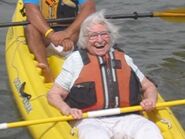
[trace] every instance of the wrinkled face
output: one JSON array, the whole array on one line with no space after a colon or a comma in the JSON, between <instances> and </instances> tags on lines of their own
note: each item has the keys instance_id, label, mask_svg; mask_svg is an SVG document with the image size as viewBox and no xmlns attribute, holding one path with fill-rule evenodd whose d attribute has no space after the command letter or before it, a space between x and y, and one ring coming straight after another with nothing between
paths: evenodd
<instances>
[{"instance_id":1,"label":"wrinkled face","mask_svg":"<svg viewBox=\"0 0 185 139\"><path fill-rule=\"evenodd\" d=\"M100 24L95 24L97 25L93 25L90 29L87 35L87 48L90 53L94 55L102 56L106 54L109 51L110 47L110 34L108 30L107 29L106 25Z\"/></svg>"}]
</instances>

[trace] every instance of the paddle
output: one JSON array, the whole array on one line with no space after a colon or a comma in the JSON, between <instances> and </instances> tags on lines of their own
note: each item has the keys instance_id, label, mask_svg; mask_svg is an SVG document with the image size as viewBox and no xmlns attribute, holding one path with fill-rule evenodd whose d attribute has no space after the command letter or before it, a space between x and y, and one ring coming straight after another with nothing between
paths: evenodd
<instances>
[{"instance_id":1,"label":"paddle","mask_svg":"<svg viewBox=\"0 0 185 139\"><path fill-rule=\"evenodd\" d=\"M55 117L43 119L31 120L27 121L23 121L8 123L1 123L0 125L0 129L4 129L11 128L27 126L32 125L47 123L54 122L65 121L74 120L72 116L71 115L69 116L65 116ZM122 113L127 113L129 112L140 111L144 109L140 106L130 106L132 107L119 108L115 108L111 109L101 110L89 112L83 113L82 119L84 118L88 118L104 116L114 115ZM185 104L185 99L181 100L177 100L173 101L163 102L156 104L156 108L170 107L173 106L181 105Z\"/></svg>"},{"instance_id":2,"label":"paddle","mask_svg":"<svg viewBox=\"0 0 185 139\"><path fill-rule=\"evenodd\" d=\"M131 14L120 14L106 15L106 18L109 19L120 19L133 18L133 19L149 17L158 17L162 18L162 19L170 22L181 23L185 23L185 7L181 8L171 9L160 11L148 13L139 13L135 12ZM29 22L27 21L23 21L21 22L12 22L4 23L0 23L0 28L3 27L16 26L20 26L29 24ZM47 19L48 23L61 22L65 23L67 22L71 22L76 18L72 17L71 18L67 18L51 19Z\"/></svg>"}]
</instances>

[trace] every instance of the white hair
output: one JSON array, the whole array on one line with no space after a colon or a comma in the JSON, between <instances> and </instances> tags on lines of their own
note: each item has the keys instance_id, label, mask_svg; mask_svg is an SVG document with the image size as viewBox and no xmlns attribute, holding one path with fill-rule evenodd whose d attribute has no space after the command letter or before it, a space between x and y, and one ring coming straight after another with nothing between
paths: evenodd
<instances>
[{"instance_id":1,"label":"white hair","mask_svg":"<svg viewBox=\"0 0 185 139\"><path fill-rule=\"evenodd\" d=\"M110 22L105 18L105 10L101 10L101 11L94 13L85 19L81 25L81 27L79 37L78 43L77 43L79 48L86 48L87 46L87 35L90 29L93 25L100 24L106 25L109 32L110 32L111 40L111 45L113 45L118 38L119 36L119 32L118 34L119 27L116 26Z\"/></svg>"}]
</instances>

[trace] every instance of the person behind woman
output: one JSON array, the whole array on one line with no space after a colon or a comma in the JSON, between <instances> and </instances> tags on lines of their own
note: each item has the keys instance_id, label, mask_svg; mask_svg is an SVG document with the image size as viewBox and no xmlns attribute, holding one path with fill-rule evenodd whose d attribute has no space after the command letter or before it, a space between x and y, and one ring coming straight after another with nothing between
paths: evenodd
<instances>
[{"instance_id":1,"label":"person behind woman","mask_svg":"<svg viewBox=\"0 0 185 139\"><path fill-rule=\"evenodd\" d=\"M27 40L28 46L30 50L35 56L36 60L39 62L38 67L42 68L43 75L45 76L46 82L52 82L53 78L47 59L46 46L48 46L51 42L55 47L59 46L58 47L62 46L64 47L64 51L68 51L72 49L75 45L78 38L79 29L82 22L86 17L94 12L95 12L95 4L93 0L23 0L26 14L27 18L30 23L25 29L25 33ZM46 20L47 19L51 19L71 17L75 17L76 16L75 20L71 23L64 24L68 26L69 27L65 27L64 28L63 23L58 23L48 24Z\"/></svg>"},{"instance_id":2,"label":"person behind woman","mask_svg":"<svg viewBox=\"0 0 185 139\"><path fill-rule=\"evenodd\" d=\"M71 54L65 61L62 70L56 79L54 85L48 93L48 102L59 110L63 115L72 115L76 121L71 125L77 127L79 131L79 139L153 139L162 139L160 131L155 124L138 113L121 114L112 116L82 119L82 112L121 107L126 107L140 104L144 109L146 111L150 111L154 109L157 101L157 90L154 84L146 78L143 74L133 62L132 58L125 54L126 53L116 46L117 39L119 35L118 32L118 28L110 22L104 17L104 12L100 11L86 18L81 27L78 43L79 49Z\"/></svg>"}]
</instances>

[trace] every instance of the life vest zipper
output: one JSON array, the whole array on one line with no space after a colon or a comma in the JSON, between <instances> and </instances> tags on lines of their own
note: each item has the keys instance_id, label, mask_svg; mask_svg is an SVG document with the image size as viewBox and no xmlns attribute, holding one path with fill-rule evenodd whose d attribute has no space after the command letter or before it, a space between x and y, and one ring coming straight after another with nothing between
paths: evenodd
<instances>
[{"instance_id":1,"label":"life vest zipper","mask_svg":"<svg viewBox=\"0 0 185 139\"><path fill-rule=\"evenodd\" d=\"M103 90L104 94L104 99L105 97L104 102L104 107L105 109L109 108L109 100L108 89L106 80L107 80L106 72L105 65L103 58L99 56L98 58L100 65L102 78L103 80L103 86L104 92Z\"/></svg>"},{"instance_id":2,"label":"life vest zipper","mask_svg":"<svg viewBox=\"0 0 185 139\"><path fill-rule=\"evenodd\" d=\"M101 57L99 58L101 67L101 72L102 72L104 88L105 102L105 108L114 108L119 106L118 86L116 78L116 73L114 68L113 67L113 63L111 62L114 57L112 53L110 53L110 54L107 58L103 57Z\"/></svg>"}]
</instances>

